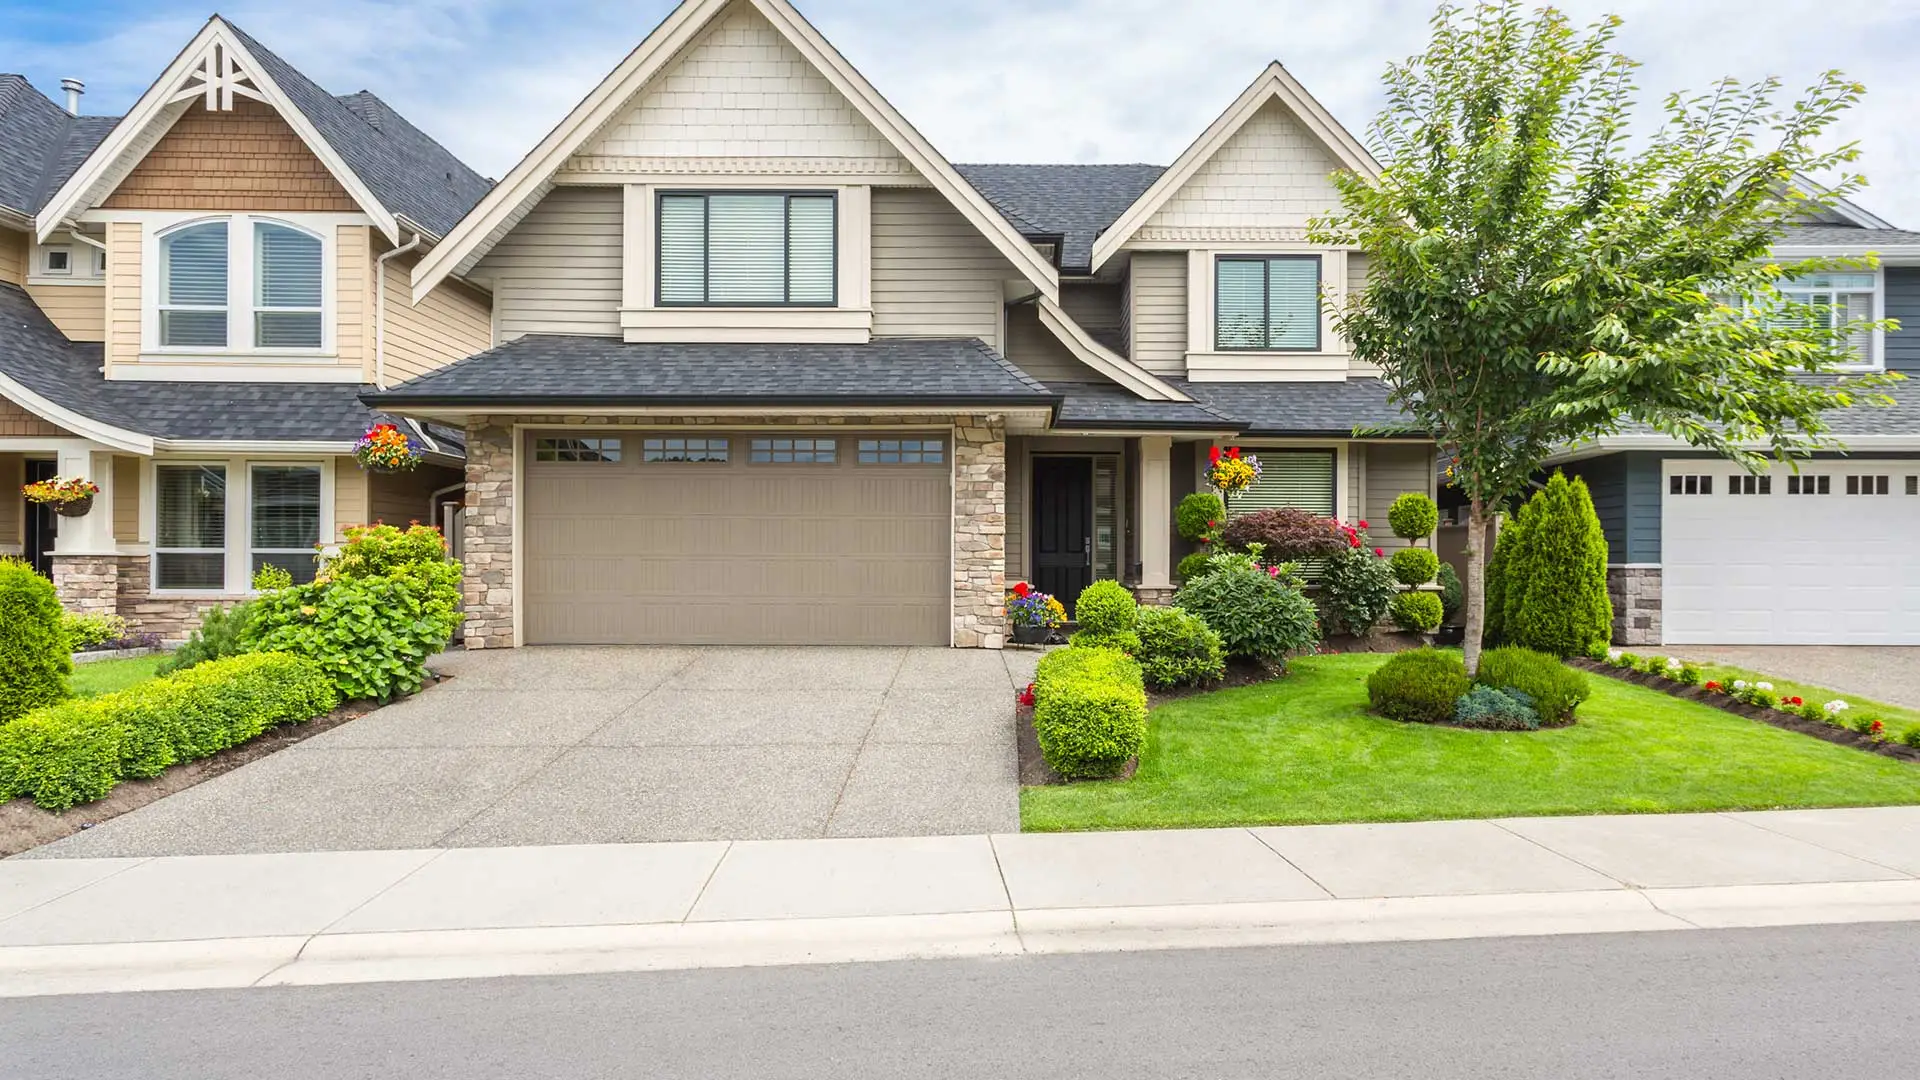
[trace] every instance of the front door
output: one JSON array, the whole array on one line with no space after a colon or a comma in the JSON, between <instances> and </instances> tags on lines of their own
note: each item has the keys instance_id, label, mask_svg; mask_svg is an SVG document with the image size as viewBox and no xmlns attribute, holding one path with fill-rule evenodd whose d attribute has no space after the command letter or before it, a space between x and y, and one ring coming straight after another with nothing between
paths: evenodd
<instances>
[{"instance_id":1,"label":"front door","mask_svg":"<svg viewBox=\"0 0 1920 1080\"><path fill-rule=\"evenodd\" d=\"M1078 595L1092 582L1093 570L1092 548L1093 540L1092 460L1084 457L1038 457L1033 460L1033 586L1058 598L1071 616Z\"/></svg>"},{"instance_id":2,"label":"front door","mask_svg":"<svg viewBox=\"0 0 1920 1080\"><path fill-rule=\"evenodd\" d=\"M28 502L23 499L25 523L24 552L25 559L37 573L48 578L52 576L50 557L54 549L57 518L50 504ZM25 464L25 479L30 483L50 479L57 474L56 462L43 460L27 460Z\"/></svg>"}]
</instances>

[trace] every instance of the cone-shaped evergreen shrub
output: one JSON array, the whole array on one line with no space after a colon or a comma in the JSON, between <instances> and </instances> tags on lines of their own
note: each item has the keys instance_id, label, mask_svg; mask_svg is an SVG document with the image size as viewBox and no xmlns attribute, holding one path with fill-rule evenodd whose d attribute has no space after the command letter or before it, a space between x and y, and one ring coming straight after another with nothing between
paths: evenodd
<instances>
[{"instance_id":1,"label":"cone-shaped evergreen shrub","mask_svg":"<svg viewBox=\"0 0 1920 1080\"><path fill-rule=\"evenodd\" d=\"M1486 644L1495 645L1505 641L1507 582L1514 579L1524 541L1525 524L1529 514L1530 502L1508 516L1502 523L1491 555L1483 571L1485 592L1483 636Z\"/></svg>"},{"instance_id":2,"label":"cone-shaped evergreen shrub","mask_svg":"<svg viewBox=\"0 0 1920 1080\"><path fill-rule=\"evenodd\" d=\"M1504 567L1504 616L1503 641L1560 657L1583 656L1610 639L1612 612L1606 581L1608 550L1586 483L1556 471L1546 488L1532 499L1532 515L1525 528L1518 571L1513 563Z\"/></svg>"},{"instance_id":3,"label":"cone-shaped evergreen shrub","mask_svg":"<svg viewBox=\"0 0 1920 1080\"><path fill-rule=\"evenodd\" d=\"M0 725L32 710L64 699L69 695L68 680L72 668L67 640L61 626L62 610L52 583L39 575L24 561L0 558Z\"/></svg>"}]
</instances>

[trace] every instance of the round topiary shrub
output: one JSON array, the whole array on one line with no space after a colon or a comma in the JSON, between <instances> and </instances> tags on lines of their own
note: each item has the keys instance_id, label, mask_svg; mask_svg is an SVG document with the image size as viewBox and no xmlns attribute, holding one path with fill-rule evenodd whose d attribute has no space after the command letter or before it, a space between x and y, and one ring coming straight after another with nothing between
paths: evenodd
<instances>
[{"instance_id":1,"label":"round topiary shrub","mask_svg":"<svg viewBox=\"0 0 1920 1080\"><path fill-rule=\"evenodd\" d=\"M1319 638L1316 609L1298 589L1287 586L1257 566L1249 556L1216 556L1207 573L1185 584L1174 597L1175 605L1204 620L1220 637L1228 655L1282 665L1288 653L1314 644Z\"/></svg>"},{"instance_id":2,"label":"round topiary shrub","mask_svg":"<svg viewBox=\"0 0 1920 1080\"><path fill-rule=\"evenodd\" d=\"M1226 521L1226 510L1219 496L1211 492L1196 492L1183 497L1176 510L1175 521L1177 532L1182 538L1191 542L1198 542L1220 523Z\"/></svg>"},{"instance_id":3,"label":"round topiary shrub","mask_svg":"<svg viewBox=\"0 0 1920 1080\"><path fill-rule=\"evenodd\" d=\"M1371 709L1382 716L1407 722L1444 723L1453 720L1456 703L1472 686L1459 655L1428 648L1398 653L1372 673L1366 682Z\"/></svg>"},{"instance_id":4,"label":"round topiary shrub","mask_svg":"<svg viewBox=\"0 0 1920 1080\"><path fill-rule=\"evenodd\" d=\"M1475 679L1479 684L1525 694L1544 723L1555 724L1572 722L1577 707L1591 695L1591 686L1585 673L1568 667L1552 655L1521 647L1510 646L1489 649L1482 653Z\"/></svg>"},{"instance_id":5,"label":"round topiary shrub","mask_svg":"<svg viewBox=\"0 0 1920 1080\"><path fill-rule=\"evenodd\" d=\"M1426 584L1434 579L1439 569L1439 559L1432 549L1423 547L1407 547L1394 552L1389 561L1395 579L1404 585L1411 587Z\"/></svg>"},{"instance_id":6,"label":"round topiary shrub","mask_svg":"<svg viewBox=\"0 0 1920 1080\"><path fill-rule=\"evenodd\" d=\"M1224 673L1225 652L1222 640L1201 618L1176 607L1141 607L1136 625L1139 647L1134 655L1141 665L1146 684L1162 688L1194 684L1220 678Z\"/></svg>"},{"instance_id":7,"label":"round topiary shrub","mask_svg":"<svg viewBox=\"0 0 1920 1080\"><path fill-rule=\"evenodd\" d=\"M1484 685L1476 685L1457 700L1452 721L1459 726L1491 730L1517 731L1522 730L1538 730L1542 723L1528 696L1518 690L1504 690Z\"/></svg>"},{"instance_id":8,"label":"round topiary shrub","mask_svg":"<svg viewBox=\"0 0 1920 1080\"><path fill-rule=\"evenodd\" d=\"M1396 497L1390 506L1388 514L1389 525L1395 535L1403 539L1416 540L1431 536L1437 527L1439 518L1437 507L1433 499L1421 492L1406 492Z\"/></svg>"},{"instance_id":9,"label":"round topiary shrub","mask_svg":"<svg viewBox=\"0 0 1920 1080\"><path fill-rule=\"evenodd\" d=\"M1144 748L1146 736L1146 701L1141 666L1132 659L1113 650L1071 648L1051 652L1038 664L1034 686L1034 728L1044 760L1054 771L1067 778L1098 778L1116 775Z\"/></svg>"},{"instance_id":10,"label":"round topiary shrub","mask_svg":"<svg viewBox=\"0 0 1920 1080\"><path fill-rule=\"evenodd\" d=\"M1398 593L1393 599L1390 608L1390 614L1394 623L1405 630L1421 633L1430 633L1440 626L1443 613L1442 600L1436 593L1415 591Z\"/></svg>"},{"instance_id":11,"label":"round topiary shrub","mask_svg":"<svg viewBox=\"0 0 1920 1080\"><path fill-rule=\"evenodd\" d=\"M19 559L0 558L0 723L6 723L34 709L59 702L70 695L68 681L72 668L68 643L62 624L63 613L52 583L34 572L31 566Z\"/></svg>"},{"instance_id":12,"label":"round topiary shrub","mask_svg":"<svg viewBox=\"0 0 1920 1080\"><path fill-rule=\"evenodd\" d=\"M1181 582L1194 580L1205 573L1211 554L1203 549L1183 557L1177 565L1175 572L1176 579Z\"/></svg>"},{"instance_id":13,"label":"round topiary shrub","mask_svg":"<svg viewBox=\"0 0 1920 1080\"><path fill-rule=\"evenodd\" d=\"M1074 618L1080 630L1097 635L1109 635L1133 631L1138 603L1132 593L1117 581L1099 580L1084 589L1075 603Z\"/></svg>"}]
</instances>

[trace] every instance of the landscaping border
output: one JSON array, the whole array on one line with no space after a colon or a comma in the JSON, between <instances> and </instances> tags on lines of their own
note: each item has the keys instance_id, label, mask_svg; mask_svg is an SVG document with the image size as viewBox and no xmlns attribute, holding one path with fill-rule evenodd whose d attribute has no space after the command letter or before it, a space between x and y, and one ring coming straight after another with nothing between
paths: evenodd
<instances>
[{"instance_id":1,"label":"landscaping border","mask_svg":"<svg viewBox=\"0 0 1920 1080\"><path fill-rule=\"evenodd\" d=\"M112 660L138 658L155 654L164 651L155 647L141 646L121 649L91 650L71 653L71 661L75 664L82 664Z\"/></svg>"},{"instance_id":2,"label":"landscaping border","mask_svg":"<svg viewBox=\"0 0 1920 1080\"><path fill-rule=\"evenodd\" d=\"M1583 657L1565 660L1569 666L1661 692L1680 699L1713 707L1726 712L1833 743L1904 760L1920 761L1920 749L1889 740L1879 741L1846 728L1809 720L1796 714L1776 709L1753 706L1734 700L1728 695L1709 691L1700 686L1689 686L1660 676L1620 667Z\"/></svg>"}]
</instances>

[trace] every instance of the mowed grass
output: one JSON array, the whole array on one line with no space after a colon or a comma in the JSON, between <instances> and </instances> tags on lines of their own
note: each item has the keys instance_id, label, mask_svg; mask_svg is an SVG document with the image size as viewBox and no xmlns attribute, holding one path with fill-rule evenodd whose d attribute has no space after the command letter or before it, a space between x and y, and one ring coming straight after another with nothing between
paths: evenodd
<instances>
[{"instance_id":1,"label":"mowed grass","mask_svg":"<svg viewBox=\"0 0 1920 1080\"><path fill-rule=\"evenodd\" d=\"M1920 711L1869 699L1858 695L1719 663L1700 663L1705 678L1729 685L1735 680L1764 681L1772 684L1776 695L1801 697L1806 701L1822 705L1836 699L1846 700L1851 707L1844 717L1850 720L1865 714L1881 719L1889 736L1896 739L1909 730L1920 727Z\"/></svg>"},{"instance_id":2,"label":"mowed grass","mask_svg":"<svg viewBox=\"0 0 1920 1080\"><path fill-rule=\"evenodd\" d=\"M1594 691L1573 727L1527 733L1499 733L1400 723L1367 714L1365 678L1385 657L1348 654L1295 660L1286 679L1173 701L1152 710L1147 751L1131 780L1026 788L1022 794L1022 828L1039 831L1385 821L1510 816L1920 804L1920 765L1829 743L1597 675L1590 676Z\"/></svg>"},{"instance_id":3,"label":"mowed grass","mask_svg":"<svg viewBox=\"0 0 1920 1080\"><path fill-rule=\"evenodd\" d=\"M155 669L167 658L167 654L161 653L146 656L75 664L70 685L76 697L92 697L125 689L135 684L155 678Z\"/></svg>"}]
</instances>

